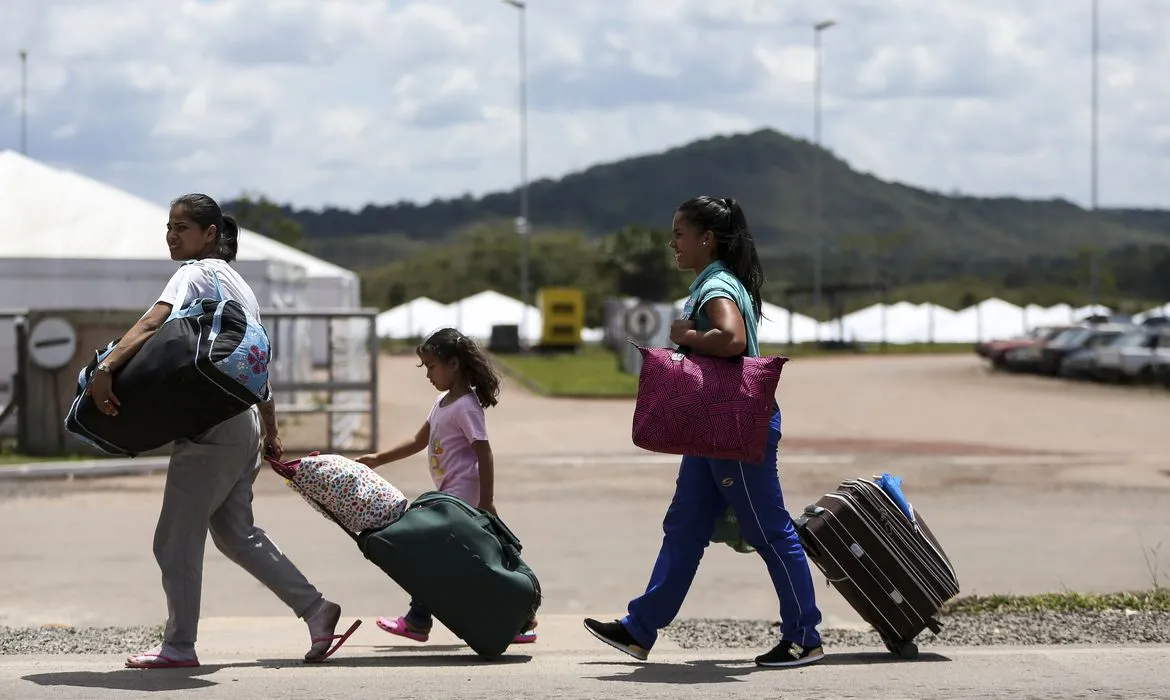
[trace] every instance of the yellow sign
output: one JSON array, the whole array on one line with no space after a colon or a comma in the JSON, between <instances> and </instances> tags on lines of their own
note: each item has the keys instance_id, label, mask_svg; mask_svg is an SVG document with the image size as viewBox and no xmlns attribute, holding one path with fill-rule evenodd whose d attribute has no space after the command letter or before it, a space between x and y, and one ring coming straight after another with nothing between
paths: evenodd
<instances>
[{"instance_id":1,"label":"yellow sign","mask_svg":"<svg viewBox=\"0 0 1170 700\"><path fill-rule=\"evenodd\" d=\"M538 291L538 303L542 316L541 346L577 347L581 342L581 333L584 327L584 319L585 315L583 290L575 288L545 287Z\"/></svg>"}]
</instances>

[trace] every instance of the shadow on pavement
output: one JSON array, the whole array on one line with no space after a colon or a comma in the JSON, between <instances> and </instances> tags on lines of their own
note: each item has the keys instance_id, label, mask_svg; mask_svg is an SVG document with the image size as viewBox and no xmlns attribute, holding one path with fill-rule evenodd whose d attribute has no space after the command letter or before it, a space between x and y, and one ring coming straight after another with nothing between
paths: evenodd
<instances>
[{"instance_id":1,"label":"shadow on pavement","mask_svg":"<svg viewBox=\"0 0 1170 700\"><path fill-rule=\"evenodd\" d=\"M196 668L174 669L123 669L106 672L85 671L48 673L23 676L22 679L43 686L62 686L155 692L190 690L215 686L215 682L199 677L205 675L209 675L224 667L213 665L204 665Z\"/></svg>"},{"instance_id":2,"label":"shadow on pavement","mask_svg":"<svg viewBox=\"0 0 1170 700\"><path fill-rule=\"evenodd\" d=\"M216 686L216 682L201 676L209 676L219 671L248 668L272 669L313 667L298 660L282 659L261 659L256 661L230 664L205 664L197 668L175 669L121 669L105 672L85 671L48 673L23 676L23 680L42 686L61 686L149 692L159 692L191 690ZM324 670L330 667L353 668L432 667L470 667L503 664L524 664L533 658L527 655L508 655L492 660L485 660L471 654L433 654L423 655L411 653L407 655L387 655L356 657L335 657L318 666Z\"/></svg>"},{"instance_id":3,"label":"shadow on pavement","mask_svg":"<svg viewBox=\"0 0 1170 700\"><path fill-rule=\"evenodd\" d=\"M385 653L411 653L418 654L430 652L455 652L462 651L470 653L468 647L463 644L428 644L426 645L375 645L369 648L376 652Z\"/></svg>"},{"instance_id":4,"label":"shadow on pavement","mask_svg":"<svg viewBox=\"0 0 1170 700\"><path fill-rule=\"evenodd\" d=\"M787 669L758 668L751 657L740 660L711 660L689 661L685 663L615 662L589 661L580 665L625 666L633 669L630 673L596 676L595 680L659 684L709 684L735 682L752 673L782 672ZM948 657L932 653L923 653L913 660L904 660L887 653L873 652L828 654L821 662L805 668L829 665L861 665L952 661Z\"/></svg>"},{"instance_id":5,"label":"shadow on pavement","mask_svg":"<svg viewBox=\"0 0 1170 700\"><path fill-rule=\"evenodd\" d=\"M411 667L469 667L505 664L521 664L529 662L533 657L526 655L507 655L491 660L482 659L470 653L458 654L421 654L415 652L402 655L357 656L333 657L321 666L352 668ZM238 668L251 666L272 669L306 666L301 661L285 659L262 659L253 663L233 664L228 668Z\"/></svg>"},{"instance_id":6,"label":"shadow on pavement","mask_svg":"<svg viewBox=\"0 0 1170 700\"><path fill-rule=\"evenodd\" d=\"M946 656L931 652L920 652L915 659L902 659L890 653L880 652L830 653L817 665L863 665L899 663L910 664L928 662L949 662L953 660Z\"/></svg>"}]
</instances>

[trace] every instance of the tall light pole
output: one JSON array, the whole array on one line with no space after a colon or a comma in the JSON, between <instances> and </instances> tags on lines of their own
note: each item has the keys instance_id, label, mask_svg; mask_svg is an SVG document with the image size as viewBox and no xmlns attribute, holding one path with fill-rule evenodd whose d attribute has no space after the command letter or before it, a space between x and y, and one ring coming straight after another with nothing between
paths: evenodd
<instances>
[{"instance_id":1,"label":"tall light pole","mask_svg":"<svg viewBox=\"0 0 1170 700\"><path fill-rule=\"evenodd\" d=\"M528 191L528 155L527 96L526 0L502 0L518 10L519 106L519 124L520 128L519 141L520 169L520 207L519 214L515 221L515 229L521 240L520 283L523 308L519 329L522 343L526 342L526 330L529 299L529 235L530 231Z\"/></svg>"},{"instance_id":2,"label":"tall light pole","mask_svg":"<svg viewBox=\"0 0 1170 700\"><path fill-rule=\"evenodd\" d=\"M835 20L825 20L814 25L814 134L815 151L814 156L814 193L815 231L814 280L814 304L815 312L818 317L822 314L822 300L824 244L821 161L821 36L824 31L836 25ZM820 326L818 321L817 339L819 340L819 330Z\"/></svg>"},{"instance_id":3,"label":"tall light pole","mask_svg":"<svg viewBox=\"0 0 1170 700\"><path fill-rule=\"evenodd\" d=\"M21 131L20 143L22 155L27 155L27 51L23 49L18 52L21 62Z\"/></svg>"},{"instance_id":4,"label":"tall light pole","mask_svg":"<svg viewBox=\"0 0 1170 700\"><path fill-rule=\"evenodd\" d=\"M1100 273L1099 268L1101 241L1099 216L1097 211L1098 205L1098 58L1099 50L1098 27L1098 0L1091 0L1091 102L1090 125L1091 133L1090 156L1091 183L1090 190L1091 216L1090 283L1091 304L1094 309L1099 302Z\"/></svg>"}]
</instances>

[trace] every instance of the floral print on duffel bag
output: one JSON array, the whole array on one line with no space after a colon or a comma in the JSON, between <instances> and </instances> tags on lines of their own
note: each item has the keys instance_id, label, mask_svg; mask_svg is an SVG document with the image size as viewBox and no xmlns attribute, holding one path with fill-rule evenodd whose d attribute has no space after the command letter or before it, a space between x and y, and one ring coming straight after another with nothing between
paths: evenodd
<instances>
[{"instance_id":1,"label":"floral print on duffel bag","mask_svg":"<svg viewBox=\"0 0 1170 700\"><path fill-rule=\"evenodd\" d=\"M313 508L326 517L321 505L329 509L345 528L356 534L369 529L381 529L400 519L409 503L402 492L373 470L360 463L339 455L311 455L301 459L288 485L302 495Z\"/></svg>"}]
</instances>

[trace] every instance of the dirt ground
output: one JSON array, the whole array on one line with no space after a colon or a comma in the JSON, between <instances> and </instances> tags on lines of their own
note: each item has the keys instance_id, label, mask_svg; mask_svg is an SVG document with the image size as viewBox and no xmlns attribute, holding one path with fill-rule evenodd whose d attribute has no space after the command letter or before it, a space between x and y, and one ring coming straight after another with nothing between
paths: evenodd
<instances>
[{"instance_id":1,"label":"dirt ground","mask_svg":"<svg viewBox=\"0 0 1170 700\"><path fill-rule=\"evenodd\" d=\"M1067 588L1100 591L1170 583L1170 459L1162 432L1170 418L1170 393L989 373L974 356L798 359L787 364L779 389L785 435L781 445L781 477L790 511L798 512L844 478L891 472L903 477L906 493L950 554L965 593L1036 592ZM645 585L661 536L660 523L673 486L677 459L635 449L628 438L633 400L549 400L507 382L499 406L488 411L488 426L497 460L497 504L503 517L524 542L524 555L542 580L547 613L618 614ZM0 625L39 622L106 624L159 622L165 611L150 544L163 481L158 476L26 485L0 501L0 532L21 534L0 539ZM361 555L345 536L266 470L257 485L256 517L320 588L355 614L398 614L407 597ZM710 548L681 615L691 617L776 617L778 607L759 558L716 545ZM412 435L425 419L434 394L411 358L386 358L381 362L381 443L387 445ZM209 547L205 569L204 615L285 615L277 599ZM418 456L380 470L410 496L430 487L423 457ZM816 572L820 600L828 624L856 623L856 616Z\"/></svg>"}]
</instances>

